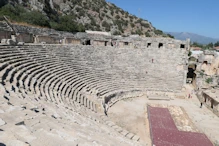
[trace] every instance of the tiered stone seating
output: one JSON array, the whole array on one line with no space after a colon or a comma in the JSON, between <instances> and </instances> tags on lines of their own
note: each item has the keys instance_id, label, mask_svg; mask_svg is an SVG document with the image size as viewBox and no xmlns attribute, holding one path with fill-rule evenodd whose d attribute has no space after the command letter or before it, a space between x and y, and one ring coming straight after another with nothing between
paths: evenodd
<instances>
[{"instance_id":1,"label":"tiered stone seating","mask_svg":"<svg viewBox=\"0 0 219 146\"><path fill-rule=\"evenodd\" d=\"M67 84L71 85L76 90L80 91L85 88L96 89L101 96L104 96L118 89L126 91L134 89L137 90L157 89L162 90L180 90L182 86L182 73L180 74L174 70L172 71L164 72L164 70L169 69L176 68L177 62L182 63L182 59L175 60L159 55L168 50L161 49L157 56L152 54L152 49L149 49L148 52L142 49L143 54L145 54L147 59L142 57L141 61L136 62L132 60L129 61L126 55L131 57L134 53L140 53L135 50L128 54L126 49L122 49L118 51L118 54L112 52L112 48L106 48L106 51L100 50L100 48L91 48L80 46L74 48L66 47L61 48L52 46L47 48L43 47L38 47L36 50L33 45L32 47L17 48L19 52L15 52L18 56L27 54L26 55L36 63L27 68L19 69L20 74L17 75L17 80L21 80L23 81L22 85L17 81L17 85L28 89L28 91L34 90L36 92L36 87L43 89L45 91L40 93L40 95L48 96L49 99L52 100L49 96L51 96L50 89L57 89L58 96L57 99L63 95L68 95L70 88ZM39 69L43 70L43 65L46 69L42 76L39 76L35 79L35 76ZM80 101L77 97L81 95L79 92L72 92L73 99ZM90 55L88 53L82 53L88 51L92 51L91 49L95 50L99 53ZM66 81L57 83L56 79L60 79L59 76L62 76L64 80L67 79ZM125 61L118 62L121 57L124 57ZM41 87L41 82L49 82ZM10 71L11 69L9 65L5 70ZM150 59L150 58L155 58L153 64ZM180 51L176 50L176 54L180 54ZM105 57L105 53L109 53L109 55ZM27 71L32 73L31 75L27 74ZM103 57L97 56L101 53ZM34 78L36 82L31 82ZM114 59L115 63L112 62L112 58ZM162 67L163 63L166 66ZM160 74L161 71L165 74ZM68 73L68 75L63 76L63 75ZM55 87L50 86L52 85L56 85ZM120 57L119 54L123 54ZM77 57L81 55L81 58ZM133 63L139 63L137 65ZM56 81L56 84L52 83ZM68 89L68 94L66 90L66 89ZM131 63L126 63L128 61Z\"/></svg>"},{"instance_id":2,"label":"tiered stone seating","mask_svg":"<svg viewBox=\"0 0 219 146\"><path fill-rule=\"evenodd\" d=\"M183 84L183 77L184 73L180 71L176 71L177 65L183 65L184 63L181 58L186 54L184 50L177 49L173 51L163 48L157 48L151 49L147 48L137 49L123 49L108 47L103 48L88 46L63 46L59 45L37 46L17 46L13 47L9 46L0 46L0 72L1 82L6 90L11 95L3 97L13 101L12 96L22 100L19 103L27 100L31 102L36 101L40 102L40 107L48 102L62 108L70 109L84 117L88 117L94 120L102 122L114 128L125 136L131 139L140 140L137 136L121 129L122 128L111 123L108 119L102 118L101 119L97 113L100 108L102 101L107 102L111 100L111 98L125 92L135 92L142 93L149 90L167 92L176 92L180 91ZM173 56L168 56L171 52Z\"/></svg>"},{"instance_id":3,"label":"tiered stone seating","mask_svg":"<svg viewBox=\"0 0 219 146\"><path fill-rule=\"evenodd\" d=\"M105 121L100 118L98 118L102 121L98 121L95 117L95 115L77 105L75 108L80 109L80 113L73 111L73 107L64 107L60 105L55 104L52 102L46 102L42 100L35 101L30 98L25 98L25 100L19 99L17 95L14 96L10 93L10 99L8 103L5 100L1 94L0 109L1 114L0 121L1 119L0 128L1 128L0 135L0 139L1 143L8 145L34 145L32 146L40 145L44 146L61 145L71 146L72 145L103 145L107 144L111 145L115 145L117 144L126 146L127 145L140 145L140 143L136 143L122 136L112 128L105 123ZM85 114L89 114L91 117L82 116L82 110ZM127 131L121 130L125 132Z\"/></svg>"}]
</instances>

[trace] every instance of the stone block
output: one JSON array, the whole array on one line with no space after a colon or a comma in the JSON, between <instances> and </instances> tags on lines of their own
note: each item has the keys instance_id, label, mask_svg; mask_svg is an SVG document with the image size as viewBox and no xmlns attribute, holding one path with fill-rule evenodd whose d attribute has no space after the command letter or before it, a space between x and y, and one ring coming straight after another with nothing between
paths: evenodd
<instances>
[{"instance_id":1,"label":"stone block","mask_svg":"<svg viewBox=\"0 0 219 146\"><path fill-rule=\"evenodd\" d=\"M136 135L132 138L132 140L137 141L141 140L140 139L140 137Z\"/></svg>"},{"instance_id":2,"label":"stone block","mask_svg":"<svg viewBox=\"0 0 219 146\"><path fill-rule=\"evenodd\" d=\"M105 123L111 127L115 125L113 122L109 121L108 121Z\"/></svg>"},{"instance_id":3,"label":"stone block","mask_svg":"<svg viewBox=\"0 0 219 146\"><path fill-rule=\"evenodd\" d=\"M7 123L0 118L0 126L2 126L6 124Z\"/></svg>"},{"instance_id":4,"label":"stone block","mask_svg":"<svg viewBox=\"0 0 219 146\"><path fill-rule=\"evenodd\" d=\"M18 45L22 45L21 46L25 44L24 42L18 42L17 46Z\"/></svg>"},{"instance_id":5,"label":"stone block","mask_svg":"<svg viewBox=\"0 0 219 146\"><path fill-rule=\"evenodd\" d=\"M134 136L134 134L132 133L128 133L126 136L127 138L132 139Z\"/></svg>"},{"instance_id":6,"label":"stone block","mask_svg":"<svg viewBox=\"0 0 219 146\"><path fill-rule=\"evenodd\" d=\"M124 137L125 136L129 133L127 130L122 130L121 133Z\"/></svg>"},{"instance_id":7,"label":"stone block","mask_svg":"<svg viewBox=\"0 0 219 146\"><path fill-rule=\"evenodd\" d=\"M122 132L123 129L121 127L117 126L118 127L114 129L118 132Z\"/></svg>"},{"instance_id":8,"label":"stone block","mask_svg":"<svg viewBox=\"0 0 219 146\"><path fill-rule=\"evenodd\" d=\"M7 39L2 39L1 42L3 44L7 44Z\"/></svg>"},{"instance_id":9,"label":"stone block","mask_svg":"<svg viewBox=\"0 0 219 146\"><path fill-rule=\"evenodd\" d=\"M7 39L7 43L5 44L12 45L16 45L16 42L15 41L11 39Z\"/></svg>"},{"instance_id":10,"label":"stone block","mask_svg":"<svg viewBox=\"0 0 219 146\"><path fill-rule=\"evenodd\" d=\"M5 144L8 146L30 146L30 145L24 142L17 140L8 140Z\"/></svg>"},{"instance_id":11,"label":"stone block","mask_svg":"<svg viewBox=\"0 0 219 146\"><path fill-rule=\"evenodd\" d=\"M215 143L214 141L215 146L219 146L219 140L215 140Z\"/></svg>"},{"instance_id":12,"label":"stone block","mask_svg":"<svg viewBox=\"0 0 219 146\"><path fill-rule=\"evenodd\" d=\"M183 93L176 93L175 96L176 98L185 99L185 94Z\"/></svg>"},{"instance_id":13,"label":"stone block","mask_svg":"<svg viewBox=\"0 0 219 146\"><path fill-rule=\"evenodd\" d=\"M155 96L152 95L147 97L149 98L147 99L152 100L170 100L170 98L165 96L159 96L153 95Z\"/></svg>"}]
</instances>

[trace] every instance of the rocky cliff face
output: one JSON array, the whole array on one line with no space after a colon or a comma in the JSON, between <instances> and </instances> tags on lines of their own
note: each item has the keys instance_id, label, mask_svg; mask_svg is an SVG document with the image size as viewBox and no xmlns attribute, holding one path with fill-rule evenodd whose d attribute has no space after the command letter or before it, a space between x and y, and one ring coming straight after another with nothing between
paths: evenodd
<instances>
[{"instance_id":1,"label":"rocky cliff face","mask_svg":"<svg viewBox=\"0 0 219 146\"><path fill-rule=\"evenodd\" d=\"M130 14L115 5L104 0L46 0L3 0L0 5L4 5L8 3L13 6L21 6L28 11L35 11L39 12L45 16L49 21L51 28L55 28L59 24L66 20L66 17L63 21L62 17L68 16L68 19L71 19L72 23L75 23L85 30L109 31L115 34L136 34L148 36L154 36L158 35L165 36L161 31L157 30L152 26L150 22L147 21Z\"/></svg>"}]
</instances>

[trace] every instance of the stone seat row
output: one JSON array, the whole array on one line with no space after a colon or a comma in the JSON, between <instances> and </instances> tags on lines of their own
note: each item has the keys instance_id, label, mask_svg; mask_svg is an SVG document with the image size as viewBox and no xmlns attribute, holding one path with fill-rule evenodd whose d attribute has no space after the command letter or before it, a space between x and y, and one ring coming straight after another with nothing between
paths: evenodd
<instances>
[{"instance_id":1,"label":"stone seat row","mask_svg":"<svg viewBox=\"0 0 219 146\"><path fill-rule=\"evenodd\" d=\"M7 80L12 82L16 79L10 79L14 77L7 77L8 75L9 74L11 75L14 74L13 72L9 73L11 70L15 71L17 70L19 65L23 67L24 67L26 66L20 63L14 64L12 65L14 66L10 66L9 64L17 61L12 60L12 57L11 59L10 57L9 62L4 62L4 65L3 65L5 69L3 70L2 71L1 69L3 84L6 78L7 78L9 79ZM25 82L22 82L26 79L25 77L27 77L27 70L30 68L31 67L27 65L29 68L25 68L23 71L23 73L20 69L17 73L17 76L15 75L13 76L17 79L17 83L13 84L14 86L15 89L16 87L20 89L20 86L23 86ZM48 93L45 93L45 92L45 88L44 90L41 86L39 86L41 96L44 92L47 96L48 98ZM87 102L86 104L84 100L83 104L87 105ZM22 76L25 76L24 79L22 79ZM21 54L19 54L19 55L21 59ZM37 84L39 85L41 85L41 83ZM94 104L93 105L92 103L93 107L95 107ZM30 59L28 63L31 61ZM22 74L18 74L19 72ZM21 63L24 63L24 59L23 62ZM33 66L35 66L34 63ZM39 66L38 66L39 68L41 67ZM7 65L8 63L8 67ZM21 78L22 80L20 80Z\"/></svg>"},{"instance_id":2,"label":"stone seat row","mask_svg":"<svg viewBox=\"0 0 219 146\"><path fill-rule=\"evenodd\" d=\"M55 124L54 119L60 124L65 123L65 125L71 125L75 124L74 128L70 127L66 128L70 130L74 130L74 132L79 132L79 127L82 128L86 126L87 129L82 132L90 131L88 133L98 134L99 131L101 134L105 133L105 130L108 131L118 137L125 136L130 139L139 140L137 136L132 134L125 130L120 128L111 122L104 117L99 118L94 114L90 114L91 113L84 108L84 112L89 112L89 114L91 117L80 114L76 114L75 112L70 112L74 109L70 108L62 107L62 105L55 105L54 103L37 102L30 99L20 100L15 96L11 95L10 100L11 105L3 104L5 105L0 104L2 115L1 113L1 118L8 124L4 126L0 126L5 130L2 132L6 133L11 130L19 135L23 139L16 138L20 140L25 139L28 143L32 145L35 138L32 139L31 137L35 136L34 133L41 128L45 129L55 129L58 127L53 124ZM26 135L24 134L28 131L24 131L25 128L18 130L18 126L12 124L23 123L23 127L27 127L27 128L32 130ZM49 121L45 121L45 117L50 117L50 124L45 124ZM40 140L38 136L36 137L39 145ZM79 104L77 109L83 110ZM122 135L114 133L118 130ZM22 117L23 122L19 118L15 115L19 115L19 117ZM43 114L43 118L40 118L41 113L45 113ZM101 129L99 127L100 125L105 128ZM13 108L8 107L13 104ZM12 129L8 126L13 126ZM44 135L43 131L40 133ZM92 124L91 128L88 127ZM29 120L33 118L35 120ZM106 127L107 124L110 127ZM8 139L9 142L12 139ZM91 137L94 139L96 137ZM128 139L123 139L128 141ZM112 130L115 128L115 131ZM77 129L76 124L78 127ZM1 102L2 104L2 99ZM108 128L111 127L113 128ZM54 108L53 105L54 104Z\"/></svg>"},{"instance_id":3,"label":"stone seat row","mask_svg":"<svg viewBox=\"0 0 219 146\"><path fill-rule=\"evenodd\" d=\"M73 62L77 62L78 61L76 57L76 60L74 60L75 58L74 57L70 60ZM69 53L68 52L68 54L69 54ZM57 55L57 54L56 53L56 55ZM171 61L171 60L170 59L170 61ZM174 61L175 63L175 60ZM167 65L167 64L166 63L166 65Z\"/></svg>"},{"instance_id":4,"label":"stone seat row","mask_svg":"<svg viewBox=\"0 0 219 146\"><path fill-rule=\"evenodd\" d=\"M28 93L29 90L28 87L30 76L30 74L34 72L35 69L35 71L39 71L38 69L42 69L41 71L46 70L48 66L47 67L48 64L43 67L41 67L43 60L43 58L41 63L40 58L37 59L32 61L32 60L31 56L25 56L25 54L16 54L20 57L16 57L14 54L15 57L10 57L6 63L4 59L4 61L0 63L4 66L1 71L2 76L1 80L6 84L6 89L9 90L11 89L10 85L11 85L18 88L15 90L19 90L15 93L17 94L22 98L32 98L32 97L34 93L32 92ZM41 93L39 94L45 94L38 97L40 99L45 98L49 98L48 92L47 94L45 87L46 87L45 82L37 80L36 80L39 87L40 85L39 90L35 89L37 91ZM123 133L131 138L136 139L136 136L127 132ZM85 107L87 103L78 98L77 100L79 100L79 104L85 104ZM68 103L65 103L71 105L78 102L73 102L72 100L68 100ZM57 68L54 68L54 74L56 70L57 72ZM92 103L90 107L91 109L96 107L92 107ZM42 77L43 81L44 80L46 78ZM52 102L52 100L51 99L47 100ZM89 107L90 103L89 105L88 103L88 109ZM10 93L12 93L11 90Z\"/></svg>"},{"instance_id":5,"label":"stone seat row","mask_svg":"<svg viewBox=\"0 0 219 146\"><path fill-rule=\"evenodd\" d=\"M38 68L39 68L43 66L46 68L41 68L41 70L45 69L49 71L53 71L50 75L49 77L47 73L43 76L47 76L47 79L43 78L41 78L43 82L48 82L46 86L46 83L42 88L40 82L37 85L34 81L34 89L36 85L40 86L39 87L39 89L43 90L45 92L40 92L39 95L43 94L49 98L52 94L48 91L51 87L49 86L46 91L44 88L49 84L50 85L53 83L49 83L49 79L53 79L54 82L54 73L57 71L67 71L62 67L65 66L69 67L73 70L72 74L76 75L77 77L75 78L86 79L85 81L78 80L79 86L80 87L88 87L91 83L86 80L90 79L92 83L96 78L96 80L100 79L100 82L94 83L92 87L90 88L97 88L98 92L99 91L104 93L102 95L108 92L107 89L114 90L112 89L117 88L122 85L129 85L131 82L127 80L127 83L120 83L115 81L120 79L120 77L112 79L112 77L108 75L107 76L103 75L104 74L99 71L91 71L85 67L84 66L80 66L80 64L73 64L74 60L72 62L71 58L70 61L64 59L60 57L59 58L54 54L46 53L50 51L49 50L48 48L46 52L44 47L39 47L39 51L34 51L38 49L33 49L30 47L25 48L21 47L17 47L18 51L11 50L9 51L13 53L12 54L16 52L18 57L22 55L27 55L30 59L34 59L35 63L40 65L39 66L33 65L23 71L25 72L29 72L36 71L38 74ZM17 78L19 81L20 77L25 79L22 79L24 88L25 87L29 87L31 85L27 78L29 77L32 81L32 77L34 80L34 76L24 75L23 74L23 78L20 74ZM56 63L56 64L60 69L61 70L57 70L57 68L53 68L53 70L50 70L50 66L55 67L51 64L53 63L51 62ZM70 86L66 86L66 82L61 81L64 83L62 85L68 89L71 89ZM51 60L50 64L44 61L48 60L49 62L50 58ZM138 86L130 86L128 89L133 88ZM67 77L73 82L69 83L75 82L71 80L71 77ZM59 91L60 95L58 96L64 95ZM62 60L63 64L59 64ZM146 85L143 85L144 90ZM40 79L38 78L37 77L36 81ZM76 84L73 84L73 89L75 85ZM55 62L55 59L59 61ZM35 68L30 69L32 68L31 67L37 67ZM124 75L120 75L124 77L126 76ZM113 86L110 89L109 86ZM63 88L61 88L61 91L63 91ZM83 89L79 88L79 91ZM66 91L63 94L66 95ZM72 73L70 71L69 74L71 74ZM58 76L62 75L64 74L60 74ZM19 82L17 84L19 87ZM149 82L148 84L150 86L151 86ZM44 50L44 51L41 52L41 50ZM58 88L61 86L57 86L59 87L55 87ZM138 80L135 81L139 82ZM42 60L42 62L39 61ZM90 74L90 76L87 75ZM51 57L56 57L54 58ZM28 81L28 86L27 84ZM31 88L30 91L32 90Z\"/></svg>"}]
</instances>

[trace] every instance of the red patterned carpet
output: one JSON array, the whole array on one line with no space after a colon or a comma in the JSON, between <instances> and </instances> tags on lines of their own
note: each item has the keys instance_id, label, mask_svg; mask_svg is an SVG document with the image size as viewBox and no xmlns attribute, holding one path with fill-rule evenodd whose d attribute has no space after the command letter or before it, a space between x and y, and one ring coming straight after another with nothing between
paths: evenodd
<instances>
[{"instance_id":1,"label":"red patterned carpet","mask_svg":"<svg viewBox=\"0 0 219 146\"><path fill-rule=\"evenodd\" d=\"M150 129L152 140L153 145L158 146L213 146L213 145L206 135L201 133L191 132L179 131L176 126L167 108L153 107L148 106L148 113L150 124Z\"/></svg>"}]
</instances>

